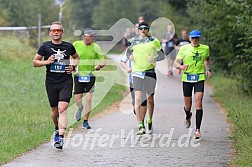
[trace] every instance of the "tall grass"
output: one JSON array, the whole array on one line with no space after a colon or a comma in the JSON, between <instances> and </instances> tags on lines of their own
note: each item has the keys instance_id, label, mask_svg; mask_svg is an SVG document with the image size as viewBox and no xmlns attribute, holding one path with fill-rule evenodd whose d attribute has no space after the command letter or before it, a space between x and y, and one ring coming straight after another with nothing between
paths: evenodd
<instances>
[{"instance_id":1,"label":"tall grass","mask_svg":"<svg viewBox=\"0 0 252 167\"><path fill-rule=\"evenodd\" d=\"M251 113L252 105L252 97L245 94L239 88L240 86L236 80L227 78L220 74L218 74L210 80L210 84L214 86L215 91L214 96L221 104L226 110L228 114L228 120L234 124L233 132L234 146L237 151L237 156L236 154L232 162L236 165L241 166L252 166L252 144L251 146L252 140L252 111Z\"/></svg>"},{"instance_id":2,"label":"tall grass","mask_svg":"<svg viewBox=\"0 0 252 167\"><path fill-rule=\"evenodd\" d=\"M1 129L0 134L0 150L1 154L0 158L0 162L3 162L10 159L10 158L41 143L48 139L48 130L52 125L50 118L49 106L47 102L45 91L43 84L44 80L44 69L33 69L30 61L0 61L1 70L0 87L1 91L0 102L0 125Z\"/></svg>"}]
</instances>

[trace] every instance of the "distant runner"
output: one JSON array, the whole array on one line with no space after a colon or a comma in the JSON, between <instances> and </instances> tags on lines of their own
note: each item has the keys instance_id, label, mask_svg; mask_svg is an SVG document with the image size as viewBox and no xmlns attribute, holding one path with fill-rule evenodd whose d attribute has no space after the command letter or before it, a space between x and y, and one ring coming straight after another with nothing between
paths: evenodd
<instances>
[{"instance_id":1,"label":"distant runner","mask_svg":"<svg viewBox=\"0 0 252 167\"><path fill-rule=\"evenodd\" d=\"M190 41L188 35L188 31L189 30L185 29L183 30L182 30L181 34L181 38L179 38L176 44L175 49L178 51L180 48L182 46L190 43ZM179 68L178 70L178 74L181 74L181 70ZM183 64L183 62L180 63Z\"/></svg>"}]
</instances>

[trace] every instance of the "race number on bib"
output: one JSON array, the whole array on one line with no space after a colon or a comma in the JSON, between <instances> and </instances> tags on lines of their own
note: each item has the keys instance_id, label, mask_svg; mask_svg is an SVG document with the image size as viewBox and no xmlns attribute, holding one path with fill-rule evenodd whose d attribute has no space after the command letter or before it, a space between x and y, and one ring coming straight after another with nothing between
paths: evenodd
<instances>
[{"instance_id":1,"label":"race number on bib","mask_svg":"<svg viewBox=\"0 0 252 167\"><path fill-rule=\"evenodd\" d=\"M50 71L52 72L61 73L65 73L65 71L66 63L64 62L55 62L51 64Z\"/></svg>"},{"instance_id":2,"label":"race number on bib","mask_svg":"<svg viewBox=\"0 0 252 167\"><path fill-rule=\"evenodd\" d=\"M199 74L187 74L187 82L197 82L199 78Z\"/></svg>"},{"instance_id":3,"label":"race number on bib","mask_svg":"<svg viewBox=\"0 0 252 167\"><path fill-rule=\"evenodd\" d=\"M132 72L132 76L133 76L144 79L146 72Z\"/></svg>"},{"instance_id":4,"label":"race number on bib","mask_svg":"<svg viewBox=\"0 0 252 167\"><path fill-rule=\"evenodd\" d=\"M90 75L86 76L79 76L78 79L79 82L90 82Z\"/></svg>"},{"instance_id":5,"label":"race number on bib","mask_svg":"<svg viewBox=\"0 0 252 167\"><path fill-rule=\"evenodd\" d=\"M173 41L169 41L168 43L168 47L174 47L174 42Z\"/></svg>"}]
</instances>

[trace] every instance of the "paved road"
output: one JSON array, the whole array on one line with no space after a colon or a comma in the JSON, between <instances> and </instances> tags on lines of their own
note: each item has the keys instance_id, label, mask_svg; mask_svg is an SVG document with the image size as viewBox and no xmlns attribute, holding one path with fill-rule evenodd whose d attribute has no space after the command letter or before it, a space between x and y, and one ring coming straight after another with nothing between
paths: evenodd
<instances>
[{"instance_id":1,"label":"paved road","mask_svg":"<svg viewBox=\"0 0 252 167\"><path fill-rule=\"evenodd\" d=\"M193 134L195 126L195 111L193 114L192 125L192 129L185 129L183 124L184 118L182 93L180 76L176 75L172 78L165 77L165 61L158 63L158 80L157 89L155 97L156 103L153 123L154 129L154 133L150 135L145 134L139 138L135 135L137 128L135 116L133 115L129 95L121 102L109 109L108 113L91 120L90 123L94 129L88 130L82 129L81 127L69 133L65 149L61 150L57 150L52 147L50 143L44 144L15 159L9 163L4 165L5 167L14 166L32 166L30 167L39 166L128 166L170 166L174 167L181 166L211 166L216 167L221 166L228 166L233 152L231 148L231 142L229 138L229 126L226 121L226 116L211 97L212 91L209 87L206 87L204 102L204 114L202 126L202 140L196 142L193 138Z\"/></svg>"}]
</instances>

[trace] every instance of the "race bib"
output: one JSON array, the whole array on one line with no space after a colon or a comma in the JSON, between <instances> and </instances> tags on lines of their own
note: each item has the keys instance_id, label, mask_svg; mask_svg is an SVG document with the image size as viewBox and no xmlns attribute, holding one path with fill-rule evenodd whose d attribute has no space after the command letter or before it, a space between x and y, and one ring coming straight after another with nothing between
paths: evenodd
<instances>
[{"instance_id":1,"label":"race bib","mask_svg":"<svg viewBox=\"0 0 252 167\"><path fill-rule=\"evenodd\" d=\"M50 71L52 72L61 73L65 73L65 71L66 63L64 62L55 62L51 64Z\"/></svg>"},{"instance_id":2,"label":"race bib","mask_svg":"<svg viewBox=\"0 0 252 167\"><path fill-rule=\"evenodd\" d=\"M173 41L169 41L168 43L168 47L174 47L174 42Z\"/></svg>"},{"instance_id":3,"label":"race bib","mask_svg":"<svg viewBox=\"0 0 252 167\"><path fill-rule=\"evenodd\" d=\"M132 72L132 76L133 76L144 79L146 72Z\"/></svg>"},{"instance_id":4,"label":"race bib","mask_svg":"<svg viewBox=\"0 0 252 167\"><path fill-rule=\"evenodd\" d=\"M187 82L197 82L199 78L199 75L197 74L187 74Z\"/></svg>"},{"instance_id":5,"label":"race bib","mask_svg":"<svg viewBox=\"0 0 252 167\"><path fill-rule=\"evenodd\" d=\"M86 75L88 76L79 76L78 79L79 82L90 82L90 75Z\"/></svg>"}]
</instances>

